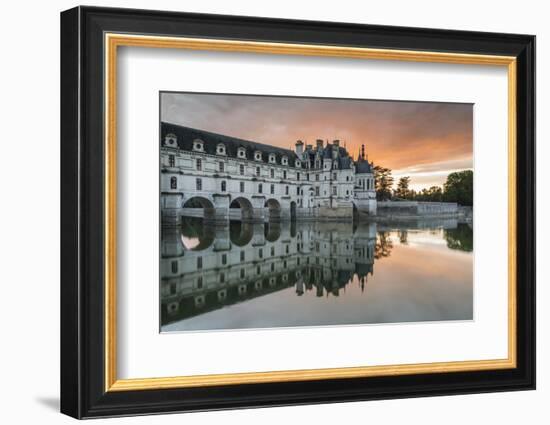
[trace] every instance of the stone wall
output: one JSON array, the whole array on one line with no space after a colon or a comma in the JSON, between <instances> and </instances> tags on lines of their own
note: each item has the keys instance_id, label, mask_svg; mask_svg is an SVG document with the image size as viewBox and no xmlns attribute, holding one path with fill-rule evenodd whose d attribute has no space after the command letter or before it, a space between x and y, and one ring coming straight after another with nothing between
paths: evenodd
<instances>
[{"instance_id":1,"label":"stone wall","mask_svg":"<svg viewBox=\"0 0 550 425\"><path fill-rule=\"evenodd\" d=\"M377 215L380 216L399 217L438 216L454 216L458 215L458 206L456 203L440 202L429 202L407 201L379 201L377 204Z\"/></svg>"}]
</instances>

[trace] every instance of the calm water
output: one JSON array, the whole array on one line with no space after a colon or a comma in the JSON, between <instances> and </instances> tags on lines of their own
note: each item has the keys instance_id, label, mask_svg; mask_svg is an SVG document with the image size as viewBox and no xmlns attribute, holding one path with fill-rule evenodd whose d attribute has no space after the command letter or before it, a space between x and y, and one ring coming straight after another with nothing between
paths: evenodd
<instances>
[{"instance_id":1,"label":"calm water","mask_svg":"<svg viewBox=\"0 0 550 425\"><path fill-rule=\"evenodd\" d=\"M456 320L472 320L473 313L473 236L471 227L451 219L399 225L375 223L338 223L298 222L274 224L244 224L233 222L224 227L203 226L201 219L187 219L181 229L163 230L161 245L161 328L163 332L199 330L384 323Z\"/></svg>"}]
</instances>

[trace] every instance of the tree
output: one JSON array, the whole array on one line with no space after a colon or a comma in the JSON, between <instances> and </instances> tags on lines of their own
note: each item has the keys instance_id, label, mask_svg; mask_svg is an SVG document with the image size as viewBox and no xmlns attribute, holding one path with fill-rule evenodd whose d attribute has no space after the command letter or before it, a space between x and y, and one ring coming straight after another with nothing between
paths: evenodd
<instances>
[{"instance_id":1,"label":"tree","mask_svg":"<svg viewBox=\"0 0 550 425\"><path fill-rule=\"evenodd\" d=\"M444 236L446 240L448 248L453 249L469 252L473 252L473 231L471 227L466 224L461 223L454 229L444 229Z\"/></svg>"},{"instance_id":2,"label":"tree","mask_svg":"<svg viewBox=\"0 0 550 425\"><path fill-rule=\"evenodd\" d=\"M392 169L376 166L372 169L374 170L375 186L376 191L377 199L382 201L386 200L391 199L392 191L394 180L393 176L391 175Z\"/></svg>"},{"instance_id":3,"label":"tree","mask_svg":"<svg viewBox=\"0 0 550 425\"><path fill-rule=\"evenodd\" d=\"M410 199L410 193L409 188L410 178L409 176L405 176L400 178L397 185L397 189L395 190L394 195L399 198L406 199Z\"/></svg>"},{"instance_id":4,"label":"tree","mask_svg":"<svg viewBox=\"0 0 550 425\"><path fill-rule=\"evenodd\" d=\"M473 206L473 171L469 170L457 172L449 174L444 185L444 190L443 199L448 202L455 202L461 205L468 206Z\"/></svg>"},{"instance_id":5,"label":"tree","mask_svg":"<svg viewBox=\"0 0 550 425\"><path fill-rule=\"evenodd\" d=\"M442 202L443 200L443 191L441 187L437 186L433 186L428 189L428 196L431 202Z\"/></svg>"}]
</instances>

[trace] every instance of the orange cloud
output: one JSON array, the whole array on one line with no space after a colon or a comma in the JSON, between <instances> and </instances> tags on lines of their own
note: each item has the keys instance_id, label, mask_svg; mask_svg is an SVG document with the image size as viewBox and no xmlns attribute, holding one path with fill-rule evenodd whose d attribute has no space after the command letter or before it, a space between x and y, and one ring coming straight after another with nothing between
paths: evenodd
<instances>
[{"instance_id":1,"label":"orange cloud","mask_svg":"<svg viewBox=\"0 0 550 425\"><path fill-rule=\"evenodd\" d=\"M393 169L394 176L410 175L413 188L417 189L443 183L450 172L473 167L472 153L473 149L473 110L470 104L399 101L310 98L165 92L161 94L161 120L281 147L292 148L297 139L313 144L316 139L331 140L339 138L355 158L361 145L365 143L368 156L376 164Z\"/></svg>"}]
</instances>

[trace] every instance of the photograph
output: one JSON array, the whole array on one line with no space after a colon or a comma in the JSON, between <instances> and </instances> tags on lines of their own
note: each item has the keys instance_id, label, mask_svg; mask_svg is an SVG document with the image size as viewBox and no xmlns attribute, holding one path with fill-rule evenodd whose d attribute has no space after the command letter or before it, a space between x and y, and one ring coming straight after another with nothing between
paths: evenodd
<instances>
[{"instance_id":1,"label":"photograph","mask_svg":"<svg viewBox=\"0 0 550 425\"><path fill-rule=\"evenodd\" d=\"M358 99L161 91L159 97L160 282L160 329L162 333L175 332L355 325L474 320L473 236L473 185L474 181L473 124L474 104L406 100Z\"/></svg>"}]
</instances>

